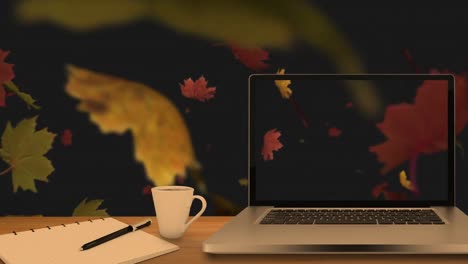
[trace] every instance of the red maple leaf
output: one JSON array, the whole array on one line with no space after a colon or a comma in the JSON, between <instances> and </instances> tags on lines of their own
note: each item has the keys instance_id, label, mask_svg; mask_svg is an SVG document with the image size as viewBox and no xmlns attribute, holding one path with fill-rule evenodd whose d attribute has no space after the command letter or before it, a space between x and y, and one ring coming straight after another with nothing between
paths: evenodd
<instances>
[{"instance_id":1,"label":"red maple leaf","mask_svg":"<svg viewBox=\"0 0 468 264\"><path fill-rule=\"evenodd\" d=\"M61 137L61 142L63 146L68 146L72 145L72 133L70 129L66 129L62 132Z\"/></svg>"},{"instance_id":2,"label":"red maple leaf","mask_svg":"<svg viewBox=\"0 0 468 264\"><path fill-rule=\"evenodd\" d=\"M5 63L4 61L7 56L8 56L9 52L10 51L4 51L0 49L0 107L5 107L6 105L5 99L7 95L5 90L2 84L6 82L8 82L14 79L15 75L13 69L14 64Z\"/></svg>"},{"instance_id":3,"label":"red maple leaf","mask_svg":"<svg viewBox=\"0 0 468 264\"><path fill-rule=\"evenodd\" d=\"M425 80L417 91L415 99L413 104L404 103L387 107L383 122L376 125L380 131L387 137L387 141L377 145L369 147L369 151L376 153L380 162L385 164L380 173L385 174L394 168L407 160L414 161L420 153L429 154L447 150L448 127L447 123L448 113L447 82L442 80ZM457 134L463 130L468 121L468 94L466 82L466 78L458 75L456 77L457 88L456 111L456 130ZM431 73L438 73L435 70ZM414 182L413 176L411 181Z\"/></svg>"},{"instance_id":4,"label":"red maple leaf","mask_svg":"<svg viewBox=\"0 0 468 264\"><path fill-rule=\"evenodd\" d=\"M348 108L352 108L353 107L353 103L351 102L349 102L345 104L345 107Z\"/></svg>"},{"instance_id":5,"label":"red maple leaf","mask_svg":"<svg viewBox=\"0 0 468 264\"><path fill-rule=\"evenodd\" d=\"M277 151L283 147L282 143L277 139L281 136L281 132L277 131L276 127L275 129L270 130L266 132L264 136L262 152L263 158L265 161L268 160L273 160L273 151Z\"/></svg>"},{"instance_id":6,"label":"red maple leaf","mask_svg":"<svg viewBox=\"0 0 468 264\"><path fill-rule=\"evenodd\" d=\"M15 76L13 69L14 64L5 63L4 61L7 56L8 56L9 52L10 51L4 51L0 49L0 84L2 84L6 82L11 81Z\"/></svg>"},{"instance_id":7,"label":"red maple leaf","mask_svg":"<svg viewBox=\"0 0 468 264\"><path fill-rule=\"evenodd\" d=\"M199 79L194 82L191 78L184 80L184 84L179 84L182 93L185 97L203 102L208 101L208 100L213 98L215 94L216 90L216 87L207 87L207 82L203 76L202 75Z\"/></svg>"},{"instance_id":8,"label":"red maple leaf","mask_svg":"<svg viewBox=\"0 0 468 264\"><path fill-rule=\"evenodd\" d=\"M328 136L331 137L339 137L342 133L343 132L339 129L335 127L332 127L328 129Z\"/></svg>"},{"instance_id":9,"label":"red maple leaf","mask_svg":"<svg viewBox=\"0 0 468 264\"><path fill-rule=\"evenodd\" d=\"M184 184L185 180L186 179L182 176L178 175L176 175L175 179L176 183L180 185Z\"/></svg>"},{"instance_id":10,"label":"red maple leaf","mask_svg":"<svg viewBox=\"0 0 468 264\"><path fill-rule=\"evenodd\" d=\"M372 195L374 198L378 198L382 193L386 192L388 187L388 183L386 182L382 182L384 183L377 184L377 185L373 187L372 191Z\"/></svg>"},{"instance_id":11,"label":"red maple leaf","mask_svg":"<svg viewBox=\"0 0 468 264\"><path fill-rule=\"evenodd\" d=\"M151 190L153 187L154 186L147 184L149 185L144 186L143 190L142 191L143 195L151 195Z\"/></svg>"},{"instance_id":12,"label":"red maple leaf","mask_svg":"<svg viewBox=\"0 0 468 264\"><path fill-rule=\"evenodd\" d=\"M229 45L229 46L235 58L248 68L254 71L263 71L271 66L263 61L270 59L269 58L269 53L261 48L243 48L233 44Z\"/></svg>"},{"instance_id":13,"label":"red maple leaf","mask_svg":"<svg viewBox=\"0 0 468 264\"><path fill-rule=\"evenodd\" d=\"M385 199L386 200L407 200L408 196L405 192L397 192L389 191L388 189L389 185L386 181L382 183L378 184L372 189L372 195L374 198L378 198L382 193Z\"/></svg>"}]
</instances>

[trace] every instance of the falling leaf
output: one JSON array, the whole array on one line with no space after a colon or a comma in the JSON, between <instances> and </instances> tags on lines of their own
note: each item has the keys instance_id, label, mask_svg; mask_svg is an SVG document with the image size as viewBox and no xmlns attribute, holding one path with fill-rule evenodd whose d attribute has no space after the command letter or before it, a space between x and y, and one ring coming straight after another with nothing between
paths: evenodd
<instances>
[{"instance_id":1,"label":"falling leaf","mask_svg":"<svg viewBox=\"0 0 468 264\"><path fill-rule=\"evenodd\" d=\"M335 127L332 127L328 129L328 136L331 137L339 137L342 133L343 132L339 129Z\"/></svg>"},{"instance_id":2,"label":"falling leaf","mask_svg":"<svg viewBox=\"0 0 468 264\"><path fill-rule=\"evenodd\" d=\"M123 0L69 0L65 1L61 0L26 0L18 2L16 9L16 15L23 23L51 22L76 31L83 31L90 30L112 25L125 24L137 20L141 20L143 16L148 13L149 6L145 5L145 1Z\"/></svg>"},{"instance_id":3,"label":"falling leaf","mask_svg":"<svg viewBox=\"0 0 468 264\"><path fill-rule=\"evenodd\" d=\"M190 108L186 107L185 110L186 115L187 114L190 113Z\"/></svg>"},{"instance_id":4,"label":"falling leaf","mask_svg":"<svg viewBox=\"0 0 468 264\"><path fill-rule=\"evenodd\" d=\"M291 85L291 80L276 80L274 81L280 93L282 98L287 99L291 98L292 92L291 88L289 88L290 83ZM283 75L285 74L285 69L279 69L276 74Z\"/></svg>"},{"instance_id":5,"label":"falling leaf","mask_svg":"<svg viewBox=\"0 0 468 264\"><path fill-rule=\"evenodd\" d=\"M352 108L353 107L353 103L351 102L347 102L349 103L346 103L345 107L348 108Z\"/></svg>"},{"instance_id":6,"label":"falling leaf","mask_svg":"<svg viewBox=\"0 0 468 264\"><path fill-rule=\"evenodd\" d=\"M142 162L145 167L147 176L156 186L173 185L176 175L185 176L186 168L199 168L200 166L195 157L189 132L181 114L170 100L152 88L142 84L111 76L90 71L69 65L68 70L68 81L66 85L66 90L69 95L80 100L78 107L79 111L89 113L91 121L97 125L103 134L113 133L122 134L128 131L132 132L136 160Z\"/></svg>"},{"instance_id":7,"label":"falling leaf","mask_svg":"<svg viewBox=\"0 0 468 264\"><path fill-rule=\"evenodd\" d=\"M149 185L144 186L143 190L142 191L143 195L152 195L152 191L151 190L154 186L147 184Z\"/></svg>"},{"instance_id":8,"label":"falling leaf","mask_svg":"<svg viewBox=\"0 0 468 264\"><path fill-rule=\"evenodd\" d=\"M55 170L51 162L44 155L51 149L55 134L48 132L46 128L35 131L37 116L29 119L25 119L18 123L16 127L12 127L11 122L8 122L1 138L2 146L0 150L0 156L5 162L9 164L12 175L13 191L16 192L20 186L24 190L30 190L33 192L37 192L35 184L35 180L47 182L47 177Z\"/></svg>"},{"instance_id":9,"label":"falling leaf","mask_svg":"<svg viewBox=\"0 0 468 264\"><path fill-rule=\"evenodd\" d=\"M35 105L35 100L28 94L20 91L18 87L11 81L15 76L13 69L14 64L9 64L4 62L5 58L9 55L9 51L4 51L0 49L0 107L5 107L6 105L5 98L13 93L17 95L29 106L39 110L39 106ZM11 92L7 93L5 90L5 88Z\"/></svg>"},{"instance_id":10,"label":"falling leaf","mask_svg":"<svg viewBox=\"0 0 468 264\"><path fill-rule=\"evenodd\" d=\"M180 32L192 34L225 43L236 43L244 47L272 47L287 48L296 39L301 39L324 54L335 66L335 71L341 73L358 73L367 72L360 58L349 41L328 15L310 1L301 0L291 1L270 1L266 0L248 1L228 0L220 1L216 0L194 1L179 0L163 1L105 0L98 1L91 0L25 0L16 2L16 18L22 22L32 23L45 21L54 23L73 30L91 30L111 25L115 25L145 20L156 23L160 22ZM377 117L381 110L381 101L372 82L349 81L347 84L357 107L364 115Z\"/></svg>"},{"instance_id":11,"label":"falling leaf","mask_svg":"<svg viewBox=\"0 0 468 264\"><path fill-rule=\"evenodd\" d=\"M438 80L425 80L417 91L414 104L403 103L395 105L391 105L387 107L383 122L379 123L376 127L387 137L387 141L378 145L369 147L369 151L376 153L378 158L384 165L381 171L382 174L386 174L392 169L411 158L416 158L418 154L429 154L447 150L448 124L448 87L446 81Z\"/></svg>"},{"instance_id":12,"label":"falling leaf","mask_svg":"<svg viewBox=\"0 0 468 264\"><path fill-rule=\"evenodd\" d=\"M4 86L9 90L15 94L21 99L29 106L37 110L41 108L40 107L34 103L37 101L30 96L32 95L30 95L19 90L19 89L12 81L4 83Z\"/></svg>"},{"instance_id":13,"label":"falling leaf","mask_svg":"<svg viewBox=\"0 0 468 264\"><path fill-rule=\"evenodd\" d=\"M216 90L216 87L207 87L207 82L203 76L202 75L199 79L194 82L191 78L184 80L184 84L179 84L182 93L185 97L203 102L207 101L213 98L215 94Z\"/></svg>"},{"instance_id":14,"label":"falling leaf","mask_svg":"<svg viewBox=\"0 0 468 264\"><path fill-rule=\"evenodd\" d=\"M263 61L270 59L269 58L269 53L261 48L249 48L241 47L237 45L231 44L229 46L235 58L248 68L254 71L261 71L265 70L271 66Z\"/></svg>"},{"instance_id":15,"label":"falling leaf","mask_svg":"<svg viewBox=\"0 0 468 264\"><path fill-rule=\"evenodd\" d=\"M277 139L281 136L281 132L277 131L276 127L275 129L270 130L265 133L263 141L262 155L264 160L273 160L273 151L277 151L283 147L283 144Z\"/></svg>"},{"instance_id":16,"label":"falling leaf","mask_svg":"<svg viewBox=\"0 0 468 264\"><path fill-rule=\"evenodd\" d=\"M9 51L5 51L1 49L0 50L0 85L4 83L8 82L14 79L15 75L15 74L12 67L15 65L4 62L6 58L9 54L10 53Z\"/></svg>"},{"instance_id":17,"label":"falling leaf","mask_svg":"<svg viewBox=\"0 0 468 264\"><path fill-rule=\"evenodd\" d=\"M400 184L406 189L413 191L414 189L412 185L410 180L407 179L406 171L402 170L399 175Z\"/></svg>"},{"instance_id":18,"label":"falling leaf","mask_svg":"<svg viewBox=\"0 0 468 264\"><path fill-rule=\"evenodd\" d=\"M238 180L238 181L241 186L248 186L248 179L246 178L242 178Z\"/></svg>"},{"instance_id":19,"label":"falling leaf","mask_svg":"<svg viewBox=\"0 0 468 264\"><path fill-rule=\"evenodd\" d=\"M243 209L232 202L220 195L216 194L210 194L211 198L213 202L215 210L215 215L226 215L231 216L236 215Z\"/></svg>"},{"instance_id":20,"label":"falling leaf","mask_svg":"<svg viewBox=\"0 0 468 264\"><path fill-rule=\"evenodd\" d=\"M103 200L89 200L88 202L86 197L74 210L72 216L76 217L77 216L91 216L108 217L109 215L106 210L108 209L98 209L101 205L103 202Z\"/></svg>"},{"instance_id":21,"label":"falling leaf","mask_svg":"<svg viewBox=\"0 0 468 264\"><path fill-rule=\"evenodd\" d=\"M0 107L6 107L6 92L3 86L0 86Z\"/></svg>"},{"instance_id":22,"label":"falling leaf","mask_svg":"<svg viewBox=\"0 0 468 264\"><path fill-rule=\"evenodd\" d=\"M196 186L196 189L202 194L206 194L208 193L206 183L203 176L201 168L188 168L188 170L189 174L194 181Z\"/></svg>"},{"instance_id":23,"label":"falling leaf","mask_svg":"<svg viewBox=\"0 0 468 264\"><path fill-rule=\"evenodd\" d=\"M378 198L379 196L383 195L384 199L387 200L407 200L408 198L407 194L404 192L400 192L402 193L390 191L388 189L389 185L386 181L375 186L372 190L372 195L374 198Z\"/></svg>"},{"instance_id":24,"label":"falling leaf","mask_svg":"<svg viewBox=\"0 0 468 264\"><path fill-rule=\"evenodd\" d=\"M375 186L372 190L372 195L374 198L378 198L382 193L386 192L387 188L388 188L388 184L386 181Z\"/></svg>"},{"instance_id":25,"label":"falling leaf","mask_svg":"<svg viewBox=\"0 0 468 264\"><path fill-rule=\"evenodd\" d=\"M64 146L68 146L72 145L72 133L70 129L66 129L62 132L61 137L61 144Z\"/></svg>"},{"instance_id":26,"label":"falling leaf","mask_svg":"<svg viewBox=\"0 0 468 264\"><path fill-rule=\"evenodd\" d=\"M7 95L5 90L3 86L4 83L9 82L13 79L14 79L15 75L13 69L14 64L11 64L4 62L5 58L9 55L9 51L4 51L0 49L0 107L4 107L7 105L6 104L5 100Z\"/></svg>"}]
</instances>

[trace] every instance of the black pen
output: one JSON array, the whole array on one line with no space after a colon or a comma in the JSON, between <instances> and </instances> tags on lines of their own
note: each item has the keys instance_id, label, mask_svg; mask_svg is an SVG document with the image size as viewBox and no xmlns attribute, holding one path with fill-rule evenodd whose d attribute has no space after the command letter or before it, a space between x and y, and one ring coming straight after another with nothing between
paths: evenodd
<instances>
[{"instance_id":1,"label":"black pen","mask_svg":"<svg viewBox=\"0 0 468 264\"><path fill-rule=\"evenodd\" d=\"M97 239L83 245L80 250L87 250L111 240L126 234L140 229L149 226L153 222L149 219L146 220L140 223L138 223L134 225L130 225L127 227L123 228L119 230Z\"/></svg>"}]
</instances>

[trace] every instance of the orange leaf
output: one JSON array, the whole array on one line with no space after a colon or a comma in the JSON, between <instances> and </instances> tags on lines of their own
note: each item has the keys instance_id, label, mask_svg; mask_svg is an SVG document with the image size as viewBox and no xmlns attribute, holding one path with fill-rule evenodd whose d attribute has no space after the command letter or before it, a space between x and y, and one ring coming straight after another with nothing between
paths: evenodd
<instances>
[{"instance_id":1,"label":"orange leaf","mask_svg":"<svg viewBox=\"0 0 468 264\"><path fill-rule=\"evenodd\" d=\"M236 45L231 44L229 46L235 58L248 68L254 71L261 71L265 70L271 66L263 61L270 59L269 58L269 53L261 48L243 48Z\"/></svg>"},{"instance_id":2,"label":"orange leaf","mask_svg":"<svg viewBox=\"0 0 468 264\"><path fill-rule=\"evenodd\" d=\"M328 136L331 137L339 137L342 133L343 132L339 129L335 127L332 127L328 129Z\"/></svg>"},{"instance_id":3,"label":"orange leaf","mask_svg":"<svg viewBox=\"0 0 468 264\"><path fill-rule=\"evenodd\" d=\"M277 131L277 129L276 128L266 132L264 136L264 142L262 150L263 159L266 161L267 160L273 160L273 151L277 151L283 147L282 143L277 139L281 136L281 132Z\"/></svg>"},{"instance_id":4,"label":"orange leaf","mask_svg":"<svg viewBox=\"0 0 468 264\"><path fill-rule=\"evenodd\" d=\"M63 146L68 146L72 145L72 133L70 129L66 129L62 132L61 137L61 142Z\"/></svg>"},{"instance_id":5,"label":"orange leaf","mask_svg":"<svg viewBox=\"0 0 468 264\"><path fill-rule=\"evenodd\" d=\"M179 83L182 94L187 98L197 100L203 102L207 101L213 98L215 94L216 90L216 87L207 87L207 82L203 76L202 75L199 79L194 82L191 78L184 80L184 84L180 84Z\"/></svg>"}]
</instances>

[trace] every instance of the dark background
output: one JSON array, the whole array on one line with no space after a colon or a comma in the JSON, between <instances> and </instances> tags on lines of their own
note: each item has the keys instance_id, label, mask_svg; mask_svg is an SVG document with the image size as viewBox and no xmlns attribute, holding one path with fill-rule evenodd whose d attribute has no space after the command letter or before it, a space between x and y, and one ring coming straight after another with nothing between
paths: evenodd
<instances>
[{"instance_id":1,"label":"dark background","mask_svg":"<svg viewBox=\"0 0 468 264\"><path fill-rule=\"evenodd\" d=\"M389 191L408 194L408 200L439 201L448 199L448 155L447 151L426 155L418 155L416 177L420 192L420 196L415 196L403 188L398 180L400 171L405 170L409 179L410 175L409 162L404 162L383 176L379 172L382 167L375 154L369 151L369 147L384 143L387 139L375 125L383 121L386 107L404 103L413 104L417 89L421 84L422 80L374 80L375 92L379 95L383 110L374 117L369 117L360 112L356 103L343 81L327 80L305 80L291 79L294 100L300 107L308 121L309 127L304 127L298 114L288 100L282 99L272 80L257 79L253 81L255 100L255 145L256 197L258 201L375 201L384 197L372 197L372 189L383 182L387 182ZM284 148L274 152L274 159L266 162L261 155L264 133L275 128L281 132L280 141ZM330 136L327 131L331 128L338 128L342 133L338 136ZM448 89L448 81L441 88ZM349 102L354 104L350 107L346 106Z\"/></svg>"},{"instance_id":2,"label":"dark background","mask_svg":"<svg viewBox=\"0 0 468 264\"><path fill-rule=\"evenodd\" d=\"M18 214L69 215L83 198L104 200L103 206L112 215L146 215L154 213L151 197L141 193L147 183L142 166L134 161L131 136L102 135L95 126L89 122L88 116L75 110L76 102L64 93L65 78L64 65L68 63L147 84L169 97L182 112L188 106L192 112L184 115L190 131L198 160L204 165L203 175L209 189L242 207L246 206L247 193L245 187L239 185L238 180L247 176L247 119L247 78L252 72L235 60L228 49L215 46L213 42L178 32L159 24L141 23L105 28L87 33L73 33L56 26L47 24L23 25L15 24L10 1L0 1L0 48L12 51L6 62L15 63L15 83L38 99L42 108L39 113L39 127L48 126L51 131L58 133L69 127L73 133L73 146L66 148L57 143L47 156L52 160L56 170L49 178L49 183L37 182L38 194L20 191L13 195L10 175L0 177L0 214ZM419 65L427 72L431 67L459 73L467 71L468 46L466 9L462 1L435 1L431 3L418 1L324 1L312 1L329 15L353 45L370 73L413 73L402 53L402 48L408 48ZM289 50L266 49L270 52L271 73L279 67L286 67L288 73L332 73L335 69L323 55L301 42L296 42ZM217 87L216 99L204 104L188 100L181 95L178 83L189 77L196 78L203 74L211 84ZM0 109L0 128L4 127L8 119L16 123L23 118L35 115L34 111L28 111L16 97L7 101L11 107ZM468 210L466 164L460 156L457 165L457 201L464 210ZM208 214L215 214L213 203L209 202ZM468 142L466 132L459 137L462 143ZM189 178L185 184L194 185Z\"/></svg>"}]
</instances>

